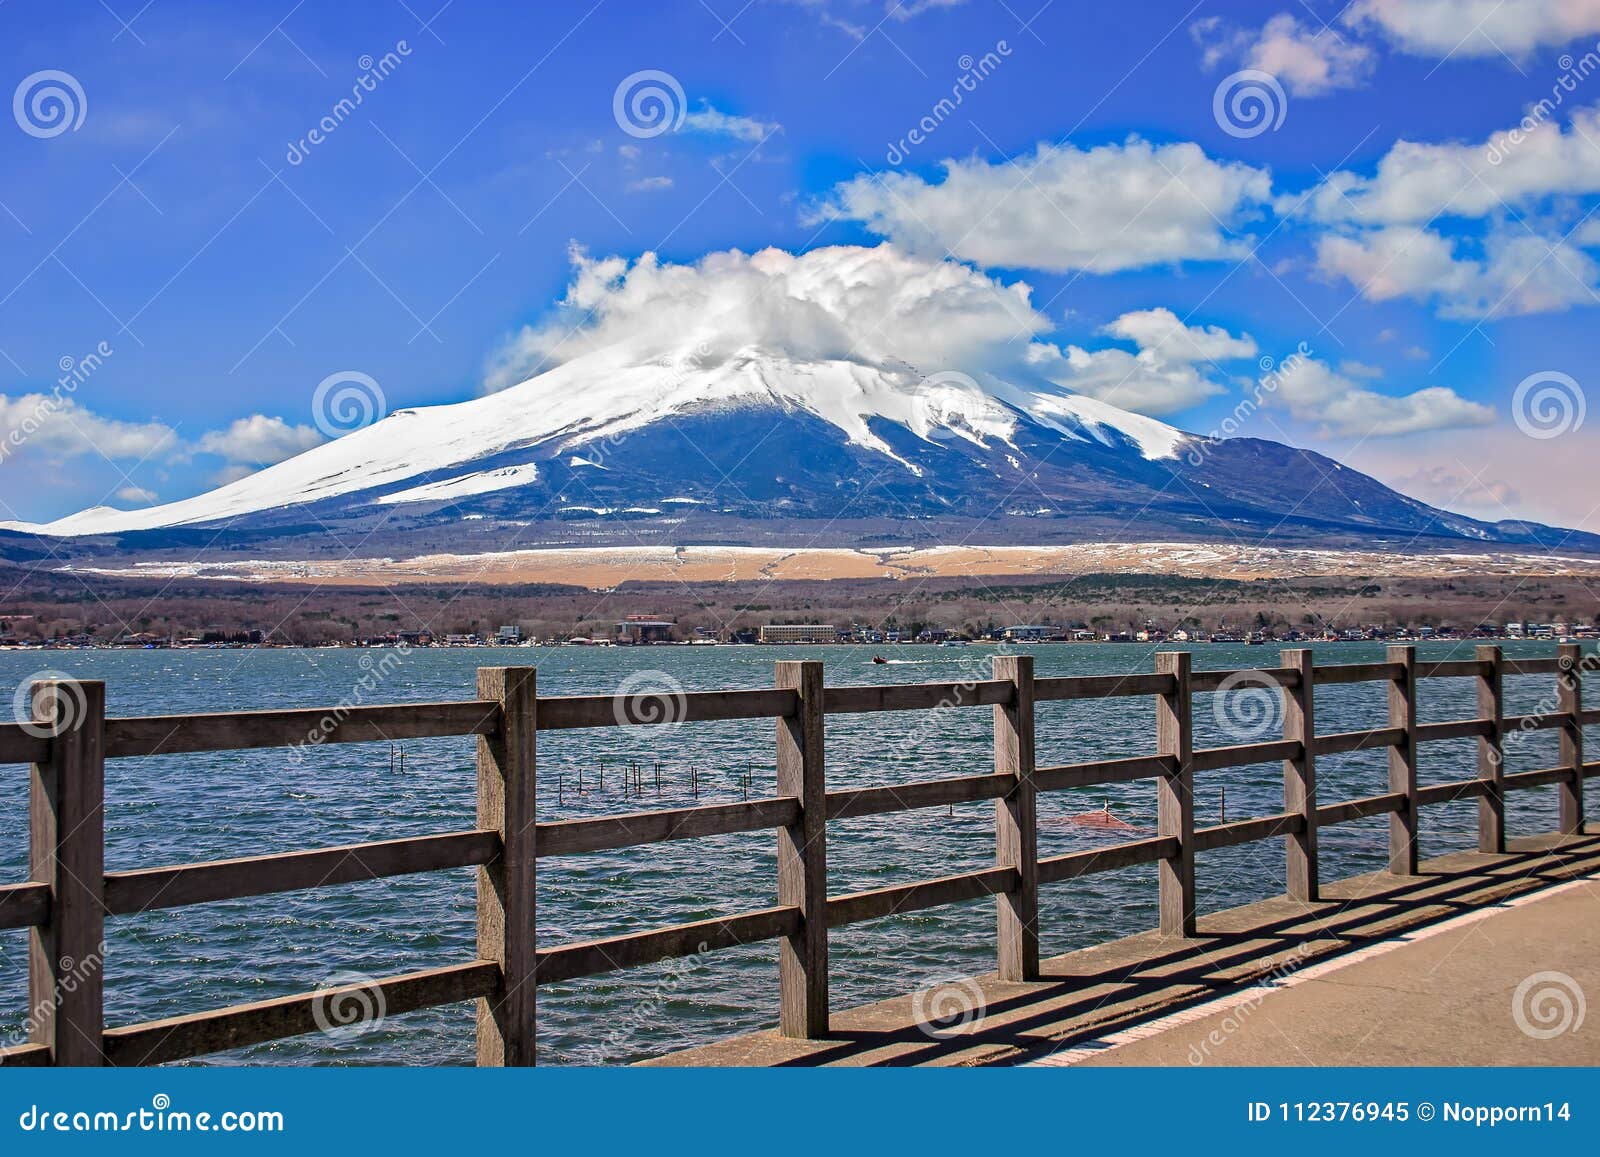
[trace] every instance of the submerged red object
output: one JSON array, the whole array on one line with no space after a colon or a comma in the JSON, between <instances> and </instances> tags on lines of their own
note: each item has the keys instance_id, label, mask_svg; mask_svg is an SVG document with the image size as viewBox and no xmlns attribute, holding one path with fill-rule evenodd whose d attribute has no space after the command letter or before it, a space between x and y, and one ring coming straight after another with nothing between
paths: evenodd
<instances>
[{"instance_id":1,"label":"submerged red object","mask_svg":"<svg viewBox=\"0 0 1600 1157\"><path fill-rule=\"evenodd\" d=\"M1065 822L1088 827L1128 830L1133 830L1135 826L1111 814L1108 803L1101 809L1065 817Z\"/></svg>"}]
</instances>

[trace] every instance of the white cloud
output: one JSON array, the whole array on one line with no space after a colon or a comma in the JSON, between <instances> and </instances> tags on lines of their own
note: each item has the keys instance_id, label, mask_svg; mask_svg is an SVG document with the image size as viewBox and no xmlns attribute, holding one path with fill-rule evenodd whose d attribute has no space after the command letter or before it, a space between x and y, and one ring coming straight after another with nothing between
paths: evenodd
<instances>
[{"instance_id":1,"label":"white cloud","mask_svg":"<svg viewBox=\"0 0 1600 1157\"><path fill-rule=\"evenodd\" d=\"M1331 26L1313 29L1301 23L1295 16L1285 12L1272 18L1259 30L1234 29L1215 16L1196 22L1190 30L1205 52L1204 61L1208 68L1225 61L1272 74L1295 96L1311 97L1361 85L1369 76L1374 56L1370 47L1343 35Z\"/></svg>"},{"instance_id":2,"label":"white cloud","mask_svg":"<svg viewBox=\"0 0 1600 1157\"><path fill-rule=\"evenodd\" d=\"M14 454L37 453L59 458L100 455L113 460L141 460L163 450L174 450L181 446L174 429L160 422L130 422L102 416L79 405L73 397L39 393L11 396L0 393L0 456L9 457Z\"/></svg>"},{"instance_id":3,"label":"white cloud","mask_svg":"<svg viewBox=\"0 0 1600 1157\"><path fill-rule=\"evenodd\" d=\"M753 144L759 143L780 130L782 126L774 122L766 122L755 118L721 112L706 103L701 109L687 113L683 119L681 131L729 137Z\"/></svg>"},{"instance_id":4,"label":"white cloud","mask_svg":"<svg viewBox=\"0 0 1600 1157\"><path fill-rule=\"evenodd\" d=\"M1493 408L1463 398L1450 388L1433 386L1400 396L1383 395L1335 372L1325 363L1309 357L1283 364L1274 378L1261 380L1264 388L1273 383L1267 404L1287 409L1294 418L1317 425L1321 436L1358 438L1395 436L1436 430L1487 425L1495 420Z\"/></svg>"},{"instance_id":5,"label":"white cloud","mask_svg":"<svg viewBox=\"0 0 1600 1157\"><path fill-rule=\"evenodd\" d=\"M927 372L942 368L1045 389L1044 381L1145 413L1170 413L1223 391L1205 364L1255 355L1255 341L1212 326L1187 326L1168 309L1124 313L1103 332L1137 348L1067 349L1037 340L1051 324L1033 308L1026 283L1005 283L962 263L911 254L884 243L875 247L831 246L796 255L777 249L712 253L692 265L664 264L652 253L631 262L619 257L596 259L575 251L573 281L557 315L543 326L525 328L490 361L484 388L496 391L579 356L601 351L628 365L697 347L696 362L709 366L773 353L800 363L848 361L902 372L909 365Z\"/></svg>"},{"instance_id":6,"label":"white cloud","mask_svg":"<svg viewBox=\"0 0 1600 1157\"><path fill-rule=\"evenodd\" d=\"M158 496L154 491L135 485L129 485L119 489L114 493L118 499L126 502L147 505L154 505L158 500Z\"/></svg>"},{"instance_id":7,"label":"white cloud","mask_svg":"<svg viewBox=\"0 0 1600 1157\"><path fill-rule=\"evenodd\" d=\"M312 426L292 426L280 418L257 414L235 420L227 429L205 433L194 446L197 451L218 455L233 464L256 466L269 465L286 459L322 443L326 438Z\"/></svg>"},{"instance_id":8,"label":"white cloud","mask_svg":"<svg viewBox=\"0 0 1600 1157\"><path fill-rule=\"evenodd\" d=\"M1485 218L1537 205L1553 197L1600 194L1600 107L1575 110L1565 131L1546 111L1531 110L1523 126L1497 132L1486 141L1470 143L1422 143L1399 140L1388 150L1371 178L1344 171L1333 173L1307 197L1303 211L1318 220L1376 226L1423 223L1439 217ZM1279 200L1280 211L1289 212L1296 204L1292 197Z\"/></svg>"},{"instance_id":9,"label":"white cloud","mask_svg":"<svg viewBox=\"0 0 1600 1157\"><path fill-rule=\"evenodd\" d=\"M492 361L484 384L491 392L522 380L537 368L548 368L589 352L616 346L644 359L681 348L687 339L706 347L706 358L716 360L763 352L779 353L799 361L849 359L874 364L980 367L1020 364L1019 346L1049 326L1032 308L1027 284L1006 285L966 265L908 254L889 245L825 247L796 255L774 247L749 254L736 250L708 254L692 265L664 263L648 252L632 263L621 257L595 259L575 249L573 280L556 316L544 326L524 328Z\"/></svg>"},{"instance_id":10,"label":"white cloud","mask_svg":"<svg viewBox=\"0 0 1600 1157\"><path fill-rule=\"evenodd\" d=\"M1105 327L1106 334L1135 343L1135 353L1114 347L1090 351L1074 345L1063 351L1053 345L1034 343L1028 356L1033 369L1058 385L1126 409L1150 415L1168 414L1184 410L1224 392L1224 388L1198 364L1254 357L1259 348L1249 335L1235 336L1218 327L1187 326L1169 309L1155 309L1125 313Z\"/></svg>"},{"instance_id":11,"label":"white cloud","mask_svg":"<svg viewBox=\"0 0 1600 1157\"><path fill-rule=\"evenodd\" d=\"M662 176L652 176L631 182L627 187L629 192L639 192L662 191L672 188L674 184L672 177Z\"/></svg>"},{"instance_id":12,"label":"white cloud","mask_svg":"<svg viewBox=\"0 0 1600 1157\"><path fill-rule=\"evenodd\" d=\"M1578 37L1600 33L1600 0L1358 0L1345 12L1344 21L1355 28L1375 28L1399 48L1412 54L1436 57L1482 57L1506 55L1522 58L1541 46L1560 46Z\"/></svg>"},{"instance_id":13,"label":"white cloud","mask_svg":"<svg viewBox=\"0 0 1600 1157\"><path fill-rule=\"evenodd\" d=\"M958 7L965 4L967 0L884 0L884 7L886 15L898 21L904 22L930 11Z\"/></svg>"},{"instance_id":14,"label":"white cloud","mask_svg":"<svg viewBox=\"0 0 1600 1157\"><path fill-rule=\"evenodd\" d=\"M1352 235L1326 235L1317 242L1318 267L1328 274L1349 280L1367 300L1380 302L1402 297L1436 305L1441 316L1460 319L1497 318L1563 310L1573 306L1600 303L1600 262L1565 240L1529 234L1521 225L1492 226L1482 246L1482 259L1457 255L1458 243L1431 230L1403 225Z\"/></svg>"},{"instance_id":15,"label":"white cloud","mask_svg":"<svg viewBox=\"0 0 1600 1157\"><path fill-rule=\"evenodd\" d=\"M935 185L909 173L864 174L837 186L811 215L813 223L833 215L862 222L868 229L914 252L947 254L985 266L1061 272L1087 270L1101 273L1194 260L1240 259L1249 248L1234 231L1255 216L1271 196L1269 172L1245 164L1212 160L1192 141L1158 146L1132 137L1126 142L1082 150L1070 145L1040 144L1031 155L996 165L979 159L943 161L944 181Z\"/></svg>"}]
</instances>

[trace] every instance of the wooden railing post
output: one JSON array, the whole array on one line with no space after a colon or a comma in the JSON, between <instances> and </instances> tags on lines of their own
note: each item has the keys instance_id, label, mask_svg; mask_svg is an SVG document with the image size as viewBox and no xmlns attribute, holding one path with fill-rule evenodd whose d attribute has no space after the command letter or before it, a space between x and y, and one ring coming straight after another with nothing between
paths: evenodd
<instances>
[{"instance_id":1,"label":"wooden railing post","mask_svg":"<svg viewBox=\"0 0 1600 1157\"><path fill-rule=\"evenodd\" d=\"M1419 862L1418 820L1419 816L1418 798L1417 685L1415 647L1408 645L1395 645L1387 648L1387 662L1402 666L1402 672L1390 681L1388 692L1388 725L1403 730L1403 738L1388 749L1389 793L1404 794L1405 802L1389 816L1389 872L1398 875L1416 875Z\"/></svg>"},{"instance_id":2,"label":"wooden railing post","mask_svg":"<svg viewBox=\"0 0 1600 1157\"><path fill-rule=\"evenodd\" d=\"M477 954L500 965L500 979L493 994L477 1002L477 1063L484 1066L532 1066L536 1059L536 809L537 709L536 671L532 668L479 668L478 698L500 703L500 724L495 733L479 736L477 755L477 827L501 833L501 855L477 871Z\"/></svg>"},{"instance_id":3,"label":"wooden railing post","mask_svg":"<svg viewBox=\"0 0 1600 1157\"><path fill-rule=\"evenodd\" d=\"M29 957L29 1000L33 1042L50 1047L52 1065L103 1066L104 860L104 747L105 683L47 679L32 685L32 719L51 724L49 762L33 765L30 784L30 879L52 888L48 923L31 929Z\"/></svg>"},{"instance_id":4,"label":"wooden railing post","mask_svg":"<svg viewBox=\"0 0 1600 1157\"><path fill-rule=\"evenodd\" d=\"M1013 683L1012 702L994 707L994 773L1016 776L1016 788L1009 795L996 799L996 865L1017 870L1016 890L997 894L998 979L1016 982L1036 980L1039 976L1037 798L1034 780L1036 746L1033 656L1010 655L993 657L993 678Z\"/></svg>"},{"instance_id":5,"label":"wooden railing post","mask_svg":"<svg viewBox=\"0 0 1600 1157\"><path fill-rule=\"evenodd\" d=\"M1302 816L1304 829L1286 837L1286 890L1290 898L1303 901L1316 901L1319 897L1317 814L1317 797L1314 743L1316 732L1314 709L1314 657L1311 649L1290 649L1281 651L1280 665L1297 673L1295 686L1283 688L1283 737L1302 744L1300 756L1284 761L1284 811Z\"/></svg>"},{"instance_id":6,"label":"wooden railing post","mask_svg":"<svg viewBox=\"0 0 1600 1157\"><path fill-rule=\"evenodd\" d=\"M1167 936L1191 936L1195 934L1196 898L1194 851L1192 703L1190 681L1191 658L1189 652L1162 652L1157 655L1157 673L1172 675L1176 689L1157 698L1157 738L1159 754L1172 757L1176 764L1172 773L1157 777L1159 836L1176 838L1177 851L1159 862L1159 910L1160 932Z\"/></svg>"},{"instance_id":7,"label":"wooden railing post","mask_svg":"<svg viewBox=\"0 0 1600 1157\"><path fill-rule=\"evenodd\" d=\"M1479 851L1490 853L1505 853L1504 794L1504 704L1501 650L1498 645L1480 645L1476 650L1477 661L1489 664L1489 670L1477 679L1477 717L1489 720L1489 733L1478 740L1478 777L1486 782L1486 791L1479 799Z\"/></svg>"},{"instance_id":8,"label":"wooden railing post","mask_svg":"<svg viewBox=\"0 0 1600 1157\"><path fill-rule=\"evenodd\" d=\"M798 798L801 810L794 823L778 831L778 904L800 908L801 920L797 932L780 940L780 1032L786 1036L813 1039L826 1038L829 1027L825 766L824 762L823 667L821 661L788 661L776 663L776 686L797 691L799 700L795 715L777 720L776 794Z\"/></svg>"},{"instance_id":9,"label":"wooden railing post","mask_svg":"<svg viewBox=\"0 0 1600 1157\"><path fill-rule=\"evenodd\" d=\"M1582 834L1584 821L1584 747L1582 685L1582 650L1580 644L1559 644L1558 649L1558 682L1559 710L1567 717L1562 725L1560 739L1560 765L1570 771L1570 779L1559 786L1559 829L1562 834Z\"/></svg>"}]
</instances>

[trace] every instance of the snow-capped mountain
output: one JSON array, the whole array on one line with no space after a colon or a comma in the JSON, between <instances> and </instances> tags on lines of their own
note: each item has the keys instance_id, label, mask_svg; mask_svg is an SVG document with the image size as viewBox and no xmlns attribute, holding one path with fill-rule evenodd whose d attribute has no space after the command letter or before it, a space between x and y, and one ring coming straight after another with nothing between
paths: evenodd
<instances>
[{"instance_id":1,"label":"snow-capped mountain","mask_svg":"<svg viewBox=\"0 0 1600 1157\"><path fill-rule=\"evenodd\" d=\"M1487 524L1428 507L1319 455L1256 438L1210 441L1039 379L1003 378L836 357L804 360L762 347L722 349L689 333L672 351L643 360L627 343L590 351L505 390L459 403L405 410L206 494L138 511L93 508L45 525L8 524L5 530L56 537L116 536L128 547L155 545L185 531L204 531L207 542L315 533L347 524L400 530L470 523L585 523L589 541L636 538L646 522L657 541L694 542L713 527L725 541L729 525L814 520L821 530L884 519L899 527L929 520L960 520L991 540L1056 540L1130 527L1130 535L1432 537L1489 542L1575 542L1563 533L1524 523Z\"/></svg>"}]
</instances>

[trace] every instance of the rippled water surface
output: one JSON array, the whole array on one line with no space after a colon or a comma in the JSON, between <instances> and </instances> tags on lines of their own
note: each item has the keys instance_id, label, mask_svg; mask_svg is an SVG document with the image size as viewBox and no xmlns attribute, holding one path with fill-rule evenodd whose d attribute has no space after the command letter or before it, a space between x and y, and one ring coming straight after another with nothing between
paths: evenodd
<instances>
[{"instance_id":1,"label":"rippled water surface","mask_svg":"<svg viewBox=\"0 0 1600 1157\"><path fill-rule=\"evenodd\" d=\"M112 870L251 855L470 828L474 825L474 740L407 741L401 773L387 743L323 747L297 762L281 750L116 760L107 767L107 867ZM310 990L339 972L384 975L460 962L474 956L473 872L459 870L123 917L108 922L107 1023L117 1025ZM612 693L635 670L661 670L690 690L770 686L774 660L820 658L830 685L984 679L993 648L891 647L892 664L873 666L871 648L690 647L412 651L384 680L376 702L472 698L477 666L535 665L542 694ZM771 943L543 988L539 999L541 1063L624 1063L774 1023L777 951ZM692 804L718 802L773 794L773 722L738 722L545 733L540 737L539 816L541 821ZM763 831L540 862L538 922L541 945L626 933L775 903L775 836ZM328 705L347 697L372 655L355 650L0 653L0 687L7 691L43 668L107 681L111 715ZM838 929L831 937L833 1004L838 1009L993 967L993 904L975 902ZM991 711L972 709L830 717L826 731L828 785L839 788L984 772L991 766ZM985 803L836 822L829 827L830 894L976 869L993 861L993 805ZM210 1059L245 1063L471 1063L473 1009L464 1005L395 1016L356 1038L304 1037ZM1153 865L1048 886L1042 899L1043 950L1055 954L1152 927L1157 913ZM1037 754L1041 765L1152 752L1154 702L1145 698L1039 705ZM1040 854L1051 855L1154 832L1155 786L1146 781L1041 797ZM1198 870L1202 911L1221 909L1282 892L1283 844L1274 840L1203 854ZM1197 822L1246 818L1282 810L1282 765L1270 764L1198 776ZM1032 647L1039 676L1149 672L1154 648L1115 644ZM1382 816L1322 832L1323 878L1334 879L1383 866L1387 822ZM27 769L0 766L0 881L25 878ZM1323 758L1317 766L1323 803L1384 791L1386 760L1381 750ZM1383 725L1383 685L1318 688L1317 716L1322 733ZM27 936L0 930L0 1037L12 1044L25 1016ZM1476 803L1431 807L1423 816L1424 856L1472 846ZM1424 681L1419 706L1425 722L1475 715L1471 680ZM1424 747L1423 783L1473 775L1473 740ZM1507 811L1513 835L1554 827L1554 788L1516 793ZM1197 747L1236 743L1248 713L1227 733L1210 694L1195 697ZM1270 647L1198 647L1195 669L1275 664ZM1550 709L1551 677L1507 680L1507 714ZM1510 770L1550 766L1557 751L1553 732L1515 737ZM1069 816L1105 806L1141 831L1111 836L1067 822ZM1381 660L1381 646L1344 644L1318 648L1318 663ZM1470 645L1425 645L1422 658L1471 657ZM643 768L643 796L625 795L623 765ZM1517 644L1508 655L1550 655L1550 644ZM1245 738L1274 738L1276 717Z\"/></svg>"}]
</instances>

